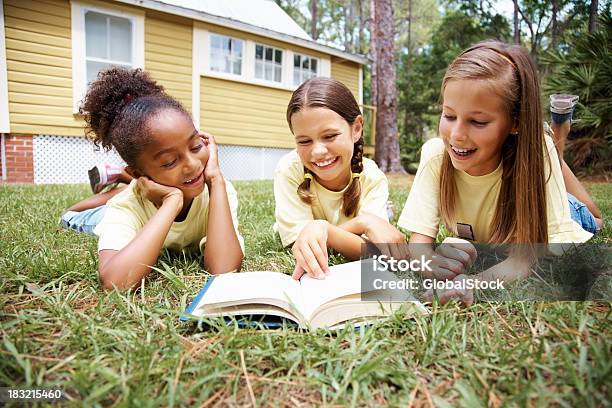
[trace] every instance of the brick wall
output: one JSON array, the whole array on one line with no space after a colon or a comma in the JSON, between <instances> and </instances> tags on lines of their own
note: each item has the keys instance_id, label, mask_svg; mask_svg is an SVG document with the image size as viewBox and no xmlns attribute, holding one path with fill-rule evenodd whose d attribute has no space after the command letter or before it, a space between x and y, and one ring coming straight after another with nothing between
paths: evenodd
<instances>
[{"instance_id":1,"label":"brick wall","mask_svg":"<svg viewBox=\"0 0 612 408\"><path fill-rule=\"evenodd\" d=\"M33 183L34 179L33 170L33 141L31 135L23 135L9 134L5 136L6 177L6 180L0 179L4 182L13 183ZM1 175L1 166L0 173Z\"/></svg>"}]
</instances>

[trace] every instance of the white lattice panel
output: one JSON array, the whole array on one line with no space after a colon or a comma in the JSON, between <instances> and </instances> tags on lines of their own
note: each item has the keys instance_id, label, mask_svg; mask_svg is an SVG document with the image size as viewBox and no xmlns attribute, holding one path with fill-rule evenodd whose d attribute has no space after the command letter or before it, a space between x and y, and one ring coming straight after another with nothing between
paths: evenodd
<instances>
[{"instance_id":1,"label":"white lattice panel","mask_svg":"<svg viewBox=\"0 0 612 408\"><path fill-rule=\"evenodd\" d=\"M82 137L74 137L43 135L34 135L33 140L33 150L34 184L82 183L88 183L87 170L97 164L107 163L111 164L124 165L123 161L115 151L106 152L102 149L96 151L92 142Z\"/></svg>"},{"instance_id":2,"label":"white lattice panel","mask_svg":"<svg viewBox=\"0 0 612 408\"><path fill-rule=\"evenodd\" d=\"M242 180L269 179L273 179L274 170L280 158L290 151L289 149L227 145L219 145L219 159L221 168L224 176L231 180Z\"/></svg>"},{"instance_id":3,"label":"white lattice panel","mask_svg":"<svg viewBox=\"0 0 612 408\"><path fill-rule=\"evenodd\" d=\"M107 163L111 164L124 165L123 161L115 151L105 152L101 149L96 151L92 142L82 137L73 137L42 135L34 135L33 140L34 182L37 184L88 183L87 170L97 164ZM227 145L219 145L219 159L224 176L230 180L272 179L274 170L279 159L291 150L289 149Z\"/></svg>"}]
</instances>

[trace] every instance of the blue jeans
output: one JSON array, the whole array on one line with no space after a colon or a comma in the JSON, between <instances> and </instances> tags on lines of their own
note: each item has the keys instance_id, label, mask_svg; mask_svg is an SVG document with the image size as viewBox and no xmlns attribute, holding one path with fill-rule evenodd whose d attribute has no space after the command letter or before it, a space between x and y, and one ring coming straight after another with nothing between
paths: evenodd
<instances>
[{"instance_id":1,"label":"blue jeans","mask_svg":"<svg viewBox=\"0 0 612 408\"><path fill-rule=\"evenodd\" d=\"M71 229L79 233L84 233L94 235L93 230L100 222L105 214L106 206L105 205L79 212L71 211L67 211L61 215L60 222L61 226L67 229Z\"/></svg>"},{"instance_id":2,"label":"blue jeans","mask_svg":"<svg viewBox=\"0 0 612 408\"><path fill-rule=\"evenodd\" d=\"M594 217L586 206L585 204L584 204L571 194L567 193L571 218L575 221L585 230L591 233L595 234L597 231L597 225Z\"/></svg>"},{"instance_id":3,"label":"blue jeans","mask_svg":"<svg viewBox=\"0 0 612 408\"><path fill-rule=\"evenodd\" d=\"M561 114L553 112L551 112L551 117L553 122L559 124L561 124L568 120L572 120L573 110L572 112Z\"/></svg>"}]
</instances>

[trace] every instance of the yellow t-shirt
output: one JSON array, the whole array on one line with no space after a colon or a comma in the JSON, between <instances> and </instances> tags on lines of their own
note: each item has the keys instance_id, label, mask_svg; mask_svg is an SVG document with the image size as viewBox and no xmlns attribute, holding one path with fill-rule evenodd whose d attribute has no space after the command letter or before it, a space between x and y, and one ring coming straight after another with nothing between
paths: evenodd
<instances>
[{"instance_id":1,"label":"yellow t-shirt","mask_svg":"<svg viewBox=\"0 0 612 408\"><path fill-rule=\"evenodd\" d=\"M439 182L442 160L445 149L441 138L433 138L423 145L418 171L401 215L397 224L407 230L435 238L438 232L440 222L439 199L440 191ZM475 242L487 243L491 235L491 225L500 191L503 168L501 163L492 173L481 176L472 176L463 171L455 170L458 195L456 199L456 222L471 225ZM549 158L545 158L545 175L550 174L545 185L546 193L548 227L549 243L579 243L587 241L592 235L571 219L567 195L559 161L552 139L546 135L546 151Z\"/></svg>"},{"instance_id":2,"label":"yellow t-shirt","mask_svg":"<svg viewBox=\"0 0 612 408\"><path fill-rule=\"evenodd\" d=\"M142 196L136 186L136 180L133 180L127 188L107 202L107 207L103 219L94 229L94 233L99 237L98 244L98 251L110 249L119 251L129 244L149 220L157 211L155 205L150 201ZM203 192L198 196L194 198L186 218L180 222L173 222L162 247L177 251L186 248L198 248L202 251L206 241L208 218L209 198L208 189L205 185ZM243 239L238 231L237 210L238 205L237 194L231 183L226 180L226 189L234 227L244 254L244 244Z\"/></svg>"},{"instance_id":3,"label":"yellow t-shirt","mask_svg":"<svg viewBox=\"0 0 612 408\"><path fill-rule=\"evenodd\" d=\"M281 158L276 168L274 176L275 213L276 221L274 229L279 232L283 246L287 246L295 241L305 224L316 219L326 220L334 225L339 225L349 220L342 211L343 196L346 189L339 191L330 191L312 179L311 190L314 196L312 207L302 201L297 194L298 186L304 181L304 167L295 149ZM360 177L361 187L361 196L358 214L366 212L378 216L387 220L388 181L385 175L371 159L363 158L363 171Z\"/></svg>"}]
</instances>

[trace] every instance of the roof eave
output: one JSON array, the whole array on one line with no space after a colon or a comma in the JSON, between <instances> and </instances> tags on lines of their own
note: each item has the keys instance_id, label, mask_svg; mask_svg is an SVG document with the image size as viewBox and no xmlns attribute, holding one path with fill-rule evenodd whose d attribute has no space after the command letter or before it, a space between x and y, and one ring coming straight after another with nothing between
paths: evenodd
<instances>
[{"instance_id":1,"label":"roof eave","mask_svg":"<svg viewBox=\"0 0 612 408\"><path fill-rule=\"evenodd\" d=\"M342 51L332 47L298 37L278 32L261 27L228 18L215 15L200 11L173 5L153 0L114 0L119 2L162 12L180 16L202 22L220 25L274 39L280 39L302 47L328 54L363 65L368 64L368 59L363 56Z\"/></svg>"}]
</instances>

